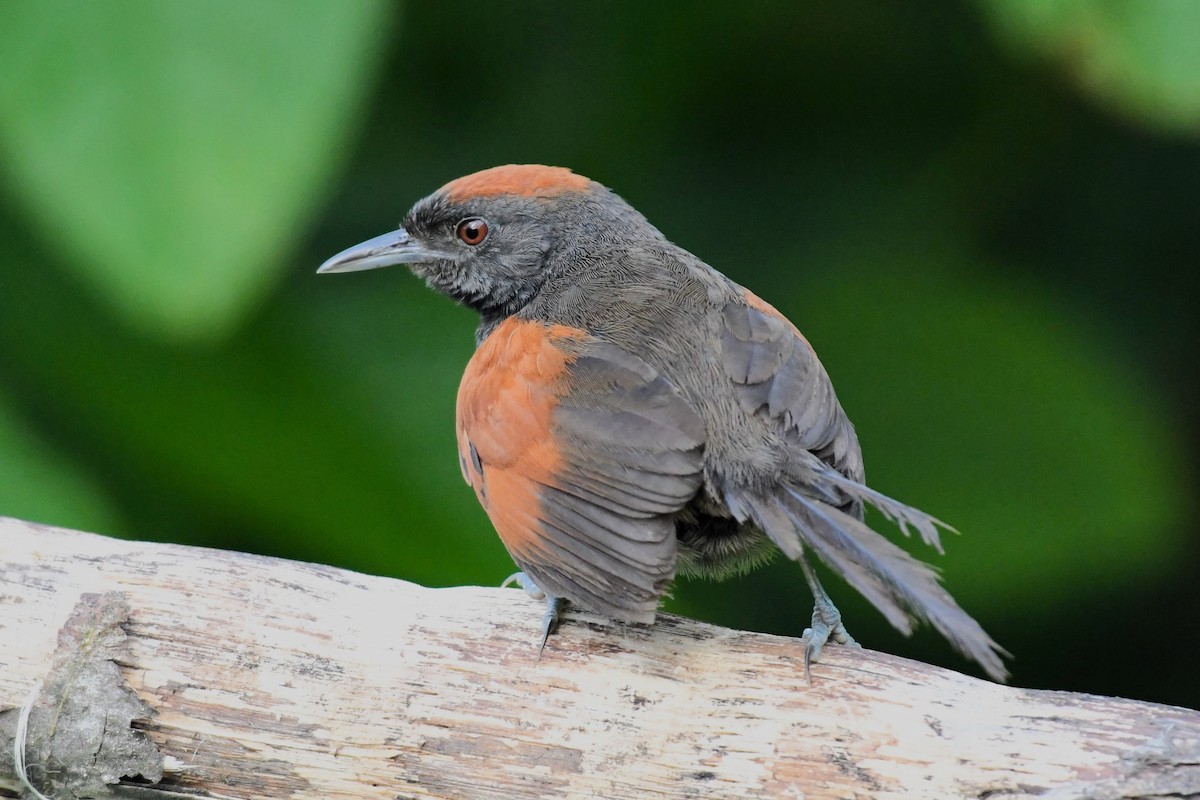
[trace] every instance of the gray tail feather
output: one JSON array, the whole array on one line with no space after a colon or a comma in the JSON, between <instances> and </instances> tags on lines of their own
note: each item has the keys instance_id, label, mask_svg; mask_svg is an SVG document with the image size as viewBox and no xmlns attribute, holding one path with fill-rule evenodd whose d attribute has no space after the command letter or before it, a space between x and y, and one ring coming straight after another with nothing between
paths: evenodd
<instances>
[{"instance_id":1,"label":"gray tail feather","mask_svg":"<svg viewBox=\"0 0 1200 800\"><path fill-rule=\"evenodd\" d=\"M913 616L930 623L964 655L980 664L990 677L1001 682L1009 676L1001 658L1009 655L954 600L940 584L936 570L913 557L850 514L788 488L781 493L726 492L730 508L739 519L752 519L790 558L798 558L806 545L877 607L895 628L908 635L913 631ZM898 518L916 526L926 541L936 543L936 520L854 483L846 481L864 491L855 495L878 507L878 497L891 503ZM933 530L933 542L926 532L926 526ZM911 511L922 516L914 519Z\"/></svg>"},{"instance_id":2,"label":"gray tail feather","mask_svg":"<svg viewBox=\"0 0 1200 800\"><path fill-rule=\"evenodd\" d=\"M957 533L955 528L925 512L895 500L833 470L826 470L820 477L833 483L845 494L851 498L869 504L878 510L890 521L897 525L905 536L910 536L909 525L919 532L923 541L934 548L940 553L944 553L937 528Z\"/></svg>"}]
</instances>

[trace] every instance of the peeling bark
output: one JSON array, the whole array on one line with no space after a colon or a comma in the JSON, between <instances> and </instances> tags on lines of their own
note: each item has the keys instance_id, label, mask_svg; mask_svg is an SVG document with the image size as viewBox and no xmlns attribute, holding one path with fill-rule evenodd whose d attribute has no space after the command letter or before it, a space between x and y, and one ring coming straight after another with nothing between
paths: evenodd
<instances>
[{"instance_id":1,"label":"peeling bark","mask_svg":"<svg viewBox=\"0 0 1200 800\"><path fill-rule=\"evenodd\" d=\"M103 594L83 593L58 634L56 648L36 696L31 696L26 738L21 744L25 762L36 767L28 769L27 781L55 800L110 797L109 787L123 778L153 783L162 779L163 761L151 739L131 726L135 720L147 720L154 712L127 686L117 662L129 660L126 651L127 638L121 626L128 621L129 608L119 591ZM12 738L6 750L7 766L12 767ZM16 720L13 711L4 714Z\"/></svg>"},{"instance_id":2,"label":"peeling bark","mask_svg":"<svg viewBox=\"0 0 1200 800\"><path fill-rule=\"evenodd\" d=\"M58 669L55 635L84 593L120 591L129 605L121 656L104 658L154 714L136 727L166 756L166 772L154 785L116 787L117 796L168 797L178 794L246 798L809 798L1139 798L1200 796L1200 712L1113 698L1005 687L885 654L829 647L809 686L803 679L802 645L795 639L734 631L667 615L652 627L618 626L574 610L539 660L537 650L541 606L519 591L475 588L436 589L319 566L221 551L118 540L0 519L0 708L19 705L33 686ZM11 711L0 717L0 796L16 796L11 774ZM103 740L130 732L130 715L94 719Z\"/></svg>"}]
</instances>

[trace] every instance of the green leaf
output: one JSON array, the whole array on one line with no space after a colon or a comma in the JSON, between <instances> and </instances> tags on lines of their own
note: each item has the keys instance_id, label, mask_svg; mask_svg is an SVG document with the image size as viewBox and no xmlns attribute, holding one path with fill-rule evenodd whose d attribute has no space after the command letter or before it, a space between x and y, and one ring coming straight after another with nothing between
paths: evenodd
<instances>
[{"instance_id":1,"label":"green leaf","mask_svg":"<svg viewBox=\"0 0 1200 800\"><path fill-rule=\"evenodd\" d=\"M1057 59L1077 83L1126 115L1170 131L1196 133L1200 128L1200 48L1197 44L1197 33L1200 29L1200 4L1189 0L991 0L985 5L1003 38L1020 50L1036 52Z\"/></svg>"},{"instance_id":2,"label":"green leaf","mask_svg":"<svg viewBox=\"0 0 1200 800\"><path fill-rule=\"evenodd\" d=\"M103 491L80 469L37 437L10 406L6 398L0 397L0 514L36 522L93 531L108 531L115 527L115 514Z\"/></svg>"},{"instance_id":3,"label":"green leaf","mask_svg":"<svg viewBox=\"0 0 1200 800\"><path fill-rule=\"evenodd\" d=\"M5 182L40 225L41 234L96 291L135 325L151 332L190 338L218 337L228 332L277 283L291 248L340 158L332 158L362 107L371 72L379 60L393 6L375 2L293 1L176 3L135 0L101 3L48 0L0 5L0 165L9 177Z\"/></svg>"}]
</instances>

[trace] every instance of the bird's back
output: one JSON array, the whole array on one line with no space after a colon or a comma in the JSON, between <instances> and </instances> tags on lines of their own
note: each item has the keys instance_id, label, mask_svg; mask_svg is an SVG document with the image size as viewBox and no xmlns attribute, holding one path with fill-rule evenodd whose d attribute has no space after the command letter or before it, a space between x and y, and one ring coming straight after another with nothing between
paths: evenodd
<instances>
[{"instance_id":1,"label":"bird's back","mask_svg":"<svg viewBox=\"0 0 1200 800\"><path fill-rule=\"evenodd\" d=\"M662 239L602 251L561 268L520 316L575 327L641 356L681 391L705 421L711 463L735 472L738 479L770 481L787 472L800 451L810 452L851 479L863 480L862 454L852 425L836 398L832 383L811 346L796 327L770 305L687 251Z\"/></svg>"}]
</instances>

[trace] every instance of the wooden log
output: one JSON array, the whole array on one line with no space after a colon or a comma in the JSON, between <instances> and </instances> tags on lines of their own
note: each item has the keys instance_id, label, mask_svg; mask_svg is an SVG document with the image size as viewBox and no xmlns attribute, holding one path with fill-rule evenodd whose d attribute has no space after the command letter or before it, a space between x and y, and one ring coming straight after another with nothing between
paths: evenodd
<instances>
[{"instance_id":1,"label":"wooden log","mask_svg":"<svg viewBox=\"0 0 1200 800\"><path fill-rule=\"evenodd\" d=\"M537 645L541 606L520 591L470 587L438 589L316 565L207 549L119 540L0 518L0 708L19 706L43 678L61 678L72 652L119 628L126 635L106 657L153 714L136 725L163 754L166 773L116 785L111 796L255 798L882 798L1131 798L1200 796L1200 712L1106 697L1006 687L890 655L831 646L805 682L800 640L730 630L665 614L654 626L620 626L573 610L539 659ZM9 710L0 723L0 796L17 796L11 754L16 712ZM93 702L100 739L129 732L101 699ZM118 625L102 621L119 607L96 603L118 591L128 606ZM63 766L30 764L31 778L51 780ZM62 699L55 694L35 706L50 720Z\"/></svg>"}]
</instances>

